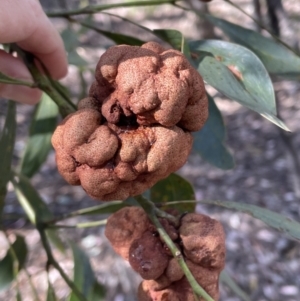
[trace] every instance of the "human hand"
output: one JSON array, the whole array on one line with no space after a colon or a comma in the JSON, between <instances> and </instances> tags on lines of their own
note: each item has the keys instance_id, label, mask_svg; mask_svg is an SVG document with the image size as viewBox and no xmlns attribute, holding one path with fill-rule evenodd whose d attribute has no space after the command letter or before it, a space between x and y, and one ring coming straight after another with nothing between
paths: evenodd
<instances>
[{"instance_id":1,"label":"human hand","mask_svg":"<svg viewBox=\"0 0 300 301\"><path fill-rule=\"evenodd\" d=\"M55 79L63 78L67 72L67 60L63 43L58 33L50 21L44 13L42 8L37 0L0 0L0 43L17 43L23 49L34 54L37 58L43 62L50 74ZM0 72L12 77L32 82L32 78L27 68L22 60L11 55L0 49ZM23 86L0 84L0 96L18 101L23 103L34 104L38 102L42 92L39 90Z\"/></svg>"}]
</instances>

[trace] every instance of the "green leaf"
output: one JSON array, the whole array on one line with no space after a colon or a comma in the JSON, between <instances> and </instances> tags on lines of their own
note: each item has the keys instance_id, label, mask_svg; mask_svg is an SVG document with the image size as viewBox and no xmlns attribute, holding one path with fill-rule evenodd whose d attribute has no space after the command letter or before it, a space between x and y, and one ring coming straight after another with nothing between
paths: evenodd
<instances>
[{"instance_id":1,"label":"green leaf","mask_svg":"<svg viewBox=\"0 0 300 301\"><path fill-rule=\"evenodd\" d=\"M56 296L55 291L52 285L49 280L48 278L48 286L47 297L46 301L56 301L58 300Z\"/></svg>"},{"instance_id":2,"label":"green leaf","mask_svg":"<svg viewBox=\"0 0 300 301\"><path fill-rule=\"evenodd\" d=\"M287 234L296 240L300 240L300 223L297 222L280 214L258 206L247 204L235 202L225 201L208 201L200 201L200 203L215 205L244 212L260 220L279 231L283 232Z\"/></svg>"},{"instance_id":3,"label":"green leaf","mask_svg":"<svg viewBox=\"0 0 300 301\"><path fill-rule=\"evenodd\" d=\"M92 291L90 295L89 294L89 299L90 301L105 300L105 287L103 285L96 281L93 285L92 287Z\"/></svg>"},{"instance_id":4,"label":"green leaf","mask_svg":"<svg viewBox=\"0 0 300 301\"><path fill-rule=\"evenodd\" d=\"M11 173L10 181L13 185L19 202L31 222L31 223L35 224L39 222L50 220L54 217L52 213L49 209L33 186L31 184L29 179L25 176L21 174ZM46 232L47 235L53 244L64 254L64 245L54 229L47 229Z\"/></svg>"},{"instance_id":5,"label":"green leaf","mask_svg":"<svg viewBox=\"0 0 300 301\"><path fill-rule=\"evenodd\" d=\"M272 116L268 119L283 129L288 130L285 124L275 116L276 112L276 108L275 97L272 83L267 71L262 63L256 55L245 47L235 44L223 41L213 40L204 40L200 41L194 41L189 43L191 51L197 53L193 56L198 56L194 64L203 78L207 83L215 88L226 96L237 101L243 105L257 112L263 116Z\"/></svg>"},{"instance_id":6,"label":"green leaf","mask_svg":"<svg viewBox=\"0 0 300 301\"><path fill-rule=\"evenodd\" d=\"M9 252L9 250L6 255L0 262L0 292L7 288L11 283L14 279L13 259L13 258Z\"/></svg>"},{"instance_id":7,"label":"green leaf","mask_svg":"<svg viewBox=\"0 0 300 301\"><path fill-rule=\"evenodd\" d=\"M38 193L35 189L31 184L29 179L23 175L14 173L15 174L11 174L11 181L14 187L18 200L20 204L23 208L31 223L35 224L39 222L48 220L53 217L52 213L50 211L47 206L43 201Z\"/></svg>"},{"instance_id":8,"label":"green leaf","mask_svg":"<svg viewBox=\"0 0 300 301\"><path fill-rule=\"evenodd\" d=\"M68 60L69 64L79 67L84 67L88 64L86 60L81 57L78 53L76 49L73 49L72 51L68 53Z\"/></svg>"},{"instance_id":9,"label":"green leaf","mask_svg":"<svg viewBox=\"0 0 300 301\"><path fill-rule=\"evenodd\" d=\"M228 273L226 270L223 270L220 275L220 280L223 284L228 286L235 294L237 296L243 301L251 301L250 297L240 288L234 280Z\"/></svg>"},{"instance_id":10,"label":"green leaf","mask_svg":"<svg viewBox=\"0 0 300 301\"><path fill-rule=\"evenodd\" d=\"M190 52L188 44L186 42L184 37L180 31L171 29L159 29L157 30L153 30L152 32L161 39L165 41L171 45L171 46L177 50L181 51L186 57L190 57Z\"/></svg>"},{"instance_id":11,"label":"green leaf","mask_svg":"<svg viewBox=\"0 0 300 301\"><path fill-rule=\"evenodd\" d=\"M78 210L71 213L70 216L87 215L107 214L113 213L127 206L128 206L132 205L126 200L127 201L112 201L95 206Z\"/></svg>"},{"instance_id":12,"label":"green leaf","mask_svg":"<svg viewBox=\"0 0 300 301\"><path fill-rule=\"evenodd\" d=\"M22 301L22 297L19 290L17 290L16 296L16 300L18 301Z\"/></svg>"},{"instance_id":13,"label":"green leaf","mask_svg":"<svg viewBox=\"0 0 300 301\"><path fill-rule=\"evenodd\" d=\"M23 267L26 261L28 251L26 243L24 237L19 235L16 235L16 240L12 245L12 247L17 258L18 262L18 270L21 270Z\"/></svg>"},{"instance_id":14,"label":"green leaf","mask_svg":"<svg viewBox=\"0 0 300 301\"><path fill-rule=\"evenodd\" d=\"M75 284L80 291L88 300L93 301L97 301L104 300L105 294L105 290L103 286L98 283L96 279L88 258L86 254L75 244L71 244L72 249L73 253L74 265L74 275L73 280ZM69 301L80 301L73 291L70 296Z\"/></svg>"},{"instance_id":15,"label":"green leaf","mask_svg":"<svg viewBox=\"0 0 300 301\"><path fill-rule=\"evenodd\" d=\"M287 48L272 39L263 36L259 33L254 31L237 25L216 17L209 15L205 15L205 18L218 27L233 41L245 46L253 51L262 61L269 72L275 75L278 75L289 78L300 79L300 57Z\"/></svg>"},{"instance_id":16,"label":"green leaf","mask_svg":"<svg viewBox=\"0 0 300 301\"><path fill-rule=\"evenodd\" d=\"M63 242L59 236L56 230L54 229L46 229L46 231L45 231L47 236L53 245L63 254L65 254L65 246Z\"/></svg>"},{"instance_id":17,"label":"green leaf","mask_svg":"<svg viewBox=\"0 0 300 301\"><path fill-rule=\"evenodd\" d=\"M208 95L209 105L209 115L208 119L205 124L201 130L193 134L194 138L193 149L197 152L207 161L211 164L217 167L226 170L234 168L234 161L232 156L223 143L225 138L225 128L222 116L213 99L210 95Z\"/></svg>"},{"instance_id":18,"label":"green leaf","mask_svg":"<svg viewBox=\"0 0 300 301\"><path fill-rule=\"evenodd\" d=\"M68 27L61 34L62 40L63 38L65 48L68 53L68 63L79 67L83 67L87 65L87 62L80 56L76 50L76 49L79 45L78 35L72 28Z\"/></svg>"},{"instance_id":19,"label":"green leaf","mask_svg":"<svg viewBox=\"0 0 300 301\"><path fill-rule=\"evenodd\" d=\"M160 181L153 186L150 190L150 197L152 202L163 204L167 202L173 201L180 200L194 199L195 197L194 190L191 184L185 179L178 175L173 173L166 178ZM195 209L195 204L178 204L175 208L181 212L187 212L185 211L193 212ZM161 208L164 209L164 207Z\"/></svg>"},{"instance_id":20,"label":"green leaf","mask_svg":"<svg viewBox=\"0 0 300 301\"><path fill-rule=\"evenodd\" d=\"M18 271L20 271L23 267L26 261L27 254L28 252L26 243L23 237L18 235L17 234L16 241L12 244L11 248L14 250L8 250L5 256L0 262L0 291L1 291L7 288L15 278L17 275ZM15 264L17 264L18 269L16 271L15 267ZM15 263L15 259L18 261Z\"/></svg>"},{"instance_id":21,"label":"green leaf","mask_svg":"<svg viewBox=\"0 0 300 301\"><path fill-rule=\"evenodd\" d=\"M78 38L76 32L71 28L69 27L67 28L61 32L61 37L64 43L65 50L68 52L70 52L79 45L79 43Z\"/></svg>"},{"instance_id":22,"label":"green leaf","mask_svg":"<svg viewBox=\"0 0 300 301\"><path fill-rule=\"evenodd\" d=\"M13 153L15 139L16 127L16 106L15 102L9 101L8 106L5 123L0 137L0 156L1 158L0 171L0 217L1 215L4 204L4 200L6 195L6 189L9 178Z\"/></svg>"},{"instance_id":23,"label":"green leaf","mask_svg":"<svg viewBox=\"0 0 300 301\"><path fill-rule=\"evenodd\" d=\"M58 113L58 107L47 94L44 93L40 102L37 106L34 116L32 120L29 134L29 138L27 142L21 165L21 173L30 178L38 171L41 166L45 161L51 148L51 137L54 130L56 126Z\"/></svg>"}]
</instances>

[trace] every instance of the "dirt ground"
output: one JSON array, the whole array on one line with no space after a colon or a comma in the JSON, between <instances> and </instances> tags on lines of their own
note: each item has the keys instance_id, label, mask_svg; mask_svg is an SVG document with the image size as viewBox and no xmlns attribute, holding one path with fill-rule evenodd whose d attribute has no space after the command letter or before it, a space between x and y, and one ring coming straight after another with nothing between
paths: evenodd
<instances>
[{"instance_id":1,"label":"dirt ground","mask_svg":"<svg viewBox=\"0 0 300 301\"><path fill-rule=\"evenodd\" d=\"M259 115L222 96L211 87L207 87L222 113L227 130L226 143L235 158L235 168L229 171L224 171L211 166L196 154L191 154L187 164L178 172L191 181L194 186L198 200L227 200L257 205L279 213L300 222L300 197L298 189L299 178L294 169L295 162L287 149L279 129ZM300 246L298 242L281 233L274 230L249 215L211 206L198 206L197 210L221 221L225 228L227 253L226 262L226 270L244 291L255 301L300 301ZM65 241L75 240L89 255L98 280L107 287L107 301L135 301L135 292L140 279L119 256L115 255L104 236L104 227L96 228L59 230ZM45 164L32 181L47 204L57 214L99 204L86 196L81 187L69 187L56 171L54 152L51 152ZM12 238L15 232L24 235L30 251L26 267L27 273L20 272L19 283L24 301L34 300L28 280L29 274L41 300L45 300L47 281L45 270L46 256L40 244L38 233L22 217L6 223ZM118 9L113 12L128 17L149 28L173 28L181 30L188 39L197 39L206 32L193 13L184 12L169 6L158 8ZM274 79L274 86L278 99L280 115L292 131L290 135L296 155L300 146L300 126L298 121L300 117L300 82ZM89 31L81 40L82 45L76 50L89 62L92 69L105 48L112 45L111 41ZM292 45L296 45L300 38L300 0L283 0L284 7L293 27L287 27L283 24L283 39ZM255 29L253 21L223 1L216 0L209 4L210 12L225 19ZM137 29L115 18L101 14L96 16L99 26L105 30L119 31L146 39L153 39ZM26 135L28 128L28 118L32 111L32 106L18 105L18 118L19 125L14 159L16 163L24 148ZM54 268L49 274L59 300L67 300L69 290ZM70 65L69 74L62 82L69 87L74 98L81 92L77 69ZM5 214L24 214L10 186L4 210ZM73 265L70 251L64 255L55 250L54 254L67 273L71 276ZM221 301L242 301L225 285L221 283ZM0 301L14 301L14 286L0 294ZM239 0L234 2L253 15L252 0ZM5 253L6 247L5 239L0 234L0 258ZM54 23L60 31L65 27L65 21L54 19ZM2 121L6 106L3 100L0 104L0 125ZM86 81L91 82L92 76L87 70L84 74ZM68 220L69 224L87 220L87 218ZM215 33L218 37L222 33L216 29ZM43 4L48 9L48 1ZM267 14L264 7L262 13Z\"/></svg>"}]
</instances>

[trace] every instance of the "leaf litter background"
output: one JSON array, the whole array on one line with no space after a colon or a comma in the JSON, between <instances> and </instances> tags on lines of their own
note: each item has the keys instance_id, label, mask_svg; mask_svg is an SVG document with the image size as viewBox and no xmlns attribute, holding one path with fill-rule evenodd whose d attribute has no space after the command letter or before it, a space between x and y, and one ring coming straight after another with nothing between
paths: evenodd
<instances>
[{"instance_id":1,"label":"leaf litter background","mask_svg":"<svg viewBox=\"0 0 300 301\"><path fill-rule=\"evenodd\" d=\"M235 166L234 170L224 171L216 168L203 161L198 155L192 153L187 163L179 172L194 185L197 199L233 201L262 206L300 222L300 195L297 185L300 179L294 171L294 164L282 141L279 131L275 126L257 114L222 96L212 88L207 87L222 113L227 130L226 143L235 158ZM299 242L290 239L285 235L270 228L260 221L246 214L230 211L219 207L198 205L197 210L220 220L225 227L227 252L226 269L228 273L253 300L292 301L300 301L300 251ZM135 300L135 292L140 279L121 258L114 254L103 233L104 227L86 229L73 229L60 231L63 238L77 241L90 257L96 276L107 288L107 301ZM72 187L66 184L58 174L55 165L54 154L52 151L40 172L33 177L32 182L54 213L58 214L99 204L87 197L80 187ZM158 9L153 8L121 9L110 11L135 20L138 23L152 29L165 28L174 28L182 31L187 39L198 39L210 29L200 24L194 14L164 6ZM11 231L25 236L29 251L29 256L26 266L41 299L45 299L47 288L47 279L45 271L46 256L39 242L39 235L25 219L16 219L6 225ZM300 83L295 81L275 81L274 85L279 101L279 111L293 134L295 152L300 148L300 105L298 101L300 97ZM89 63L92 70L99 57L107 46L112 45L111 41L91 31L87 32L79 37L82 45L75 50ZM96 18L100 29L111 31L120 32L146 40L153 39L152 36L115 18L100 14ZM286 0L283 3L293 27L283 27L282 33L285 40L292 45L300 41L300 21L295 18L300 16L300 6L298 1ZM217 16L250 28L256 28L252 21L221 0L215 0L210 5L210 12ZM31 106L19 105L17 109L18 132L14 158L16 163L24 150L29 123L29 117L33 110ZM75 101L81 93L82 85L77 69L70 65L69 76L63 81L70 89ZM51 270L50 279L60 300L66 300L69 292L68 288L55 270ZM4 212L13 215L24 214L10 186ZM72 276L73 263L70 259L72 254L70 248L65 256L55 249L54 254L65 270ZM34 300L25 272L21 272L19 282L23 300ZM225 285L221 285L221 300L228 301L243 300L235 295ZM234 2L253 14L252 1L239 0ZM0 300L14 300L14 291L12 288L0 294ZM4 238L0 235L0 259L4 256L7 247ZM2 127L6 109L5 102L0 102L0 121ZM60 19L52 20L61 32L67 24ZM46 9L52 8L58 1L42 1ZM92 80L92 72L86 71L82 74L89 84ZM68 221L69 224L91 220L93 217L81 218ZM216 29L215 33L220 36L222 32Z\"/></svg>"}]
</instances>

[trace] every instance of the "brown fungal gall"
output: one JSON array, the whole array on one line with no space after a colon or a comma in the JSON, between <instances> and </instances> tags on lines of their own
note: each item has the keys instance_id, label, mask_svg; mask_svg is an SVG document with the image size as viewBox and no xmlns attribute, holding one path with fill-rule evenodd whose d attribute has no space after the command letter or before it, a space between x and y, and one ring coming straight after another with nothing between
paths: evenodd
<instances>
[{"instance_id":1,"label":"brown fungal gall","mask_svg":"<svg viewBox=\"0 0 300 301\"><path fill-rule=\"evenodd\" d=\"M132 268L141 275L144 280L140 285L138 291L138 301L188 301L205 300L202 298L195 298L193 290L184 274L177 257L173 257L170 250L166 250L166 245L149 219L143 209L136 207L125 207L112 215L108 220L105 233L116 252L128 260ZM219 222L201 214L191 213L185 215L181 218L179 227L175 227L165 218L158 218L172 241L182 253L184 260L195 279L201 286L214 300L218 300L219 296L219 276L225 264L225 237L223 229Z\"/></svg>"},{"instance_id":2,"label":"brown fungal gall","mask_svg":"<svg viewBox=\"0 0 300 301\"><path fill-rule=\"evenodd\" d=\"M225 262L225 234L222 225L217 221L205 215L199 214L191 213L186 215L182 218L179 230L180 237L182 241L185 256L194 263L205 268L214 269L221 271L223 269Z\"/></svg>"},{"instance_id":3,"label":"brown fungal gall","mask_svg":"<svg viewBox=\"0 0 300 301\"><path fill-rule=\"evenodd\" d=\"M169 260L168 265L164 273L167 278L170 282L174 282L180 280L184 275L184 274L176 258L173 258Z\"/></svg>"},{"instance_id":4,"label":"brown fungal gall","mask_svg":"<svg viewBox=\"0 0 300 301\"><path fill-rule=\"evenodd\" d=\"M162 290L158 290L154 289L156 285L155 281L148 281L146 280L140 283L138 290L138 301L180 301L174 291L168 288L166 288Z\"/></svg>"},{"instance_id":5,"label":"brown fungal gall","mask_svg":"<svg viewBox=\"0 0 300 301\"><path fill-rule=\"evenodd\" d=\"M196 301L198 300L203 301L206 299L200 298L196 298L192 288L186 278L187 277L182 277L180 280L172 282L170 285L160 286L158 282L154 280L144 280L140 285L138 289L138 300L141 301ZM216 271L211 271L207 269L202 268L192 262L187 260L187 264L193 275L197 281L206 292L215 300L219 300L219 290L218 286L219 280L219 273Z\"/></svg>"},{"instance_id":6,"label":"brown fungal gall","mask_svg":"<svg viewBox=\"0 0 300 301\"><path fill-rule=\"evenodd\" d=\"M129 250L133 242L141 237L144 232L148 229L150 222L144 210L138 207L126 207L119 210L115 213L111 215L108 219L105 230L105 234L114 249L116 253L123 257L125 260L129 260Z\"/></svg>"},{"instance_id":7,"label":"brown fungal gall","mask_svg":"<svg viewBox=\"0 0 300 301\"><path fill-rule=\"evenodd\" d=\"M153 282L147 281L143 281L140 285L138 289L138 300L141 301L195 301L197 300L204 301L204 299L198 298L196 299L191 287L186 278L182 278L182 279L173 283L167 287L161 290L156 290L154 289L156 285L154 280Z\"/></svg>"},{"instance_id":8,"label":"brown fungal gall","mask_svg":"<svg viewBox=\"0 0 300 301\"><path fill-rule=\"evenodd\" d=\"M205 268L200 265L196 264L190 260L186 260L187 265L190 270L198 283L200 283L202 288L214 299L212 300L219 300L219 277L220 273L223 268L219 269L215 269Z\"/></svg>"},{"instance_id":9,"label":"brown fungal gall","mask_svg":"<svg viewBox=\"0 0 300 301\"><path fill-rule=\"evenodd\" d=\"M178 230L165 218L159 218L159 220L164 229L171 239L174 241L178 238Z\"/></svg>"},{"instance_id":10,"label":"brown fungal gall","mask_svg":"<svg viewBox=\"0 0 300 301\"><path fill-rule=\"evenodd\" d=\"M192 146L192 136L190 132L199 130L204 124L208 115L208 106L207 99L202 78L181 53L173 49L166 50L157 43L149 42L140 47L123 45L111 47L103 54L98 63L95 74L96 79L90 89L89 96L79 102L78 111L70 115L58 126L52 138L52 143L56 151L56 160L59 172L71 185L81 185L86 192L93 198L102 200L125 199L130 196L138 195L181 167L186 161Z\"/></svg>"},{"instance_id":11,"label":"brown fungal gall","mask_svg":"<svg viewBox=\"0 0 300 301\"><path fill-rule=\"evenodd\" d=\"M159 278L162 275L168 264L169 258L164 252L162 244L156 235L155 237L152 232L146 230L140 238L135 240L132 244L129 251L129 262L132 268L141 275L142 278L147 280Z\"/></svg>"},{"instance_id":12,"label":"brown fungal gall","mask_svg":"<svg viewBox=\"0 0 300 301\"><path fill-rule=\"evenodd\" d=\"M96 87L91 90L90 96L97 98L102 105L101 110L103 115L109 123L117 123L122 121L122 115L127 117L135 116L136 120L139 125L146 125L159 124L166 127L170 127L180 124L180 127L190 131L197 131L202 127L206 120L208 114L206 95L202 78L198 73L189 63L181 52L171 49L167 50L155 42L149 42L140 47L136 46L121 45L112 47L105 52L100 59L96 69L96 75L97 85L100 89Z\"/></svg>"}]
</instances>

